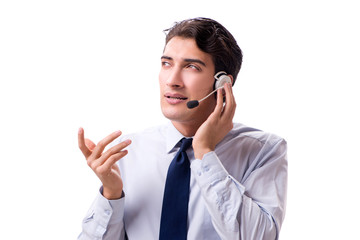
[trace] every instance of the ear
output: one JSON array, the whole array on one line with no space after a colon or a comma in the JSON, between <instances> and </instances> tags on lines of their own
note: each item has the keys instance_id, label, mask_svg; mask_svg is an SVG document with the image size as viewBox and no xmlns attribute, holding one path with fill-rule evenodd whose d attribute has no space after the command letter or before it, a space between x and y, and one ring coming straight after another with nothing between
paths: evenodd
<instances>
[{"instance_id":1,"label":"ear","mask_svg":"<svg viewBox=\"0 0 360 240\"><path fill-rule=\"evenodd\" d=\"M228 76L230 77L232 86L234 85L234 80L233 76L229 74Z\"/></svg>"}]
</instances>

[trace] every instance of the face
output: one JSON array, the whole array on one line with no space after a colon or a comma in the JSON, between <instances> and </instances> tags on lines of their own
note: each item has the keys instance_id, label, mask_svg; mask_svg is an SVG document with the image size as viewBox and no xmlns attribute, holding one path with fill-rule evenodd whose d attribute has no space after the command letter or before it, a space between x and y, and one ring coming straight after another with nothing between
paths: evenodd
<instances>
[{"instance_id":1,"label":"face","mask_svg":"<svg viewBox=\"0 0 360 240\"><path fill-rule=\"evenodd\" d=\"M161 68L159 76L161 104L161 108L164 116L171 120L175 126L180 125L185 125L198 127L204 122L214 109L216 104L216 99L212 96L201 102L199 106L193 109L188 109L186 103L191 100L200 100L213 90L215 67L211 55L204 52L198 48L194 39L175 37L166 44L161 61Z\"/></svg>"}]
</instances>

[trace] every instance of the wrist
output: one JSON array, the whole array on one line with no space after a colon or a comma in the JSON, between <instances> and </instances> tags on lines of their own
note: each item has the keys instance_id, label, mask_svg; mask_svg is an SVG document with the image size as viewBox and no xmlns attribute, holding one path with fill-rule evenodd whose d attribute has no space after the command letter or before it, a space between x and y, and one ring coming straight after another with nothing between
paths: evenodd
<instances>
[{"instance_id":1,"label":"wrist","mask_svg":"<svg viewBox=\"0 0 360 240\"><path fill-rule=\"evenodd\" d=\"M103 186L102 190L102 194L106 199L111 200L116 200L121 198L125 195L124 194L122 190L119 190L115 191L107 188Z\"/></svg>"},{"instance_id":2,"label":"wrist","mask_svg":"<svg viewBox=\"0 0 360 240\"><path fill-rule=\"evenodd\" d=\"M195 150L194 148L194 155L196 159L202 160L204 155L207 153L211 152L212 151L214 150L210 148L202 148L204 149Z\"/></svg>"}]
</instances>

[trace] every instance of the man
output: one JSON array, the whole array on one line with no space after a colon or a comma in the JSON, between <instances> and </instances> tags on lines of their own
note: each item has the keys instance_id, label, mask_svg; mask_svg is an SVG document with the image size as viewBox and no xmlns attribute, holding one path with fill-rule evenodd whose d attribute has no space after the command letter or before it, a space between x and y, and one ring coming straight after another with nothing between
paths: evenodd
<instances>
[{"instance_id":1,"label":"man","mask_svg":"<svg viewBox=\"0 0 360 240\"><path fill-rule=\"evenodd\" d=\"M186 20L176 24L167 31L166 42L161 61L161 68L159 76L161 109L165 117L171 121L168 125L156 127L121 138L121 132L115 132L106 137L96 145L89 140L85 140L83 128L79 130L79 146L89 165L102 182L102 188L83 222L83 230L78 239L207 239L278 239L285 212L287 177L286 143L282 138L232 122L236 106L232 88L241 66L242 54L233 36L219 23L211 19L199 18ZM226 83L223 89L218 89L216 95L202 100L197 108L189 109L186 102L202 99L214 89L214 75L223 70L232 84ZM191 172L186 180L172 168L179 159L190 164Z\"/></svg>"}]
</instances>

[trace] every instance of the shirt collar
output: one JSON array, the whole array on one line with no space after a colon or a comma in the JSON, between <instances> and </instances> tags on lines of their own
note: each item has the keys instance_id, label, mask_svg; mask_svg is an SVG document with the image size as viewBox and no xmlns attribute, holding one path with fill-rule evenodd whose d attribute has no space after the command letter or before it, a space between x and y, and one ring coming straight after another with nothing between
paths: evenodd
<instances>
[{"instance_id":1,"label":"shirt collar","mask_svg":"<svg viewBox=\"0 0 360 240\"><path fill-rule=\"evenodd\" d=\"M170 153L179 142L184 137L174 126L171 122L170 122L167 127L165 138L166 138L166 149L167 153Z\"/></svg>"}]
</instances>

